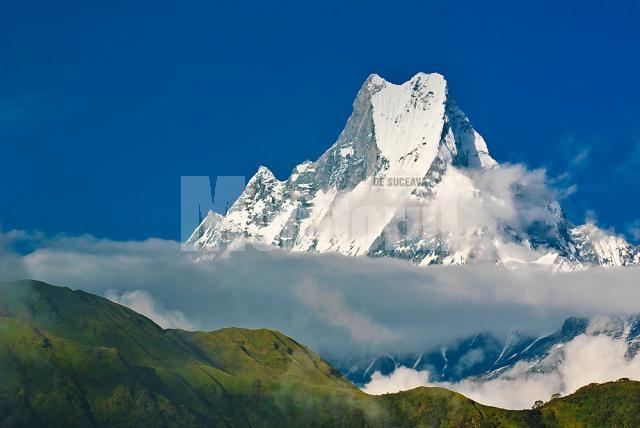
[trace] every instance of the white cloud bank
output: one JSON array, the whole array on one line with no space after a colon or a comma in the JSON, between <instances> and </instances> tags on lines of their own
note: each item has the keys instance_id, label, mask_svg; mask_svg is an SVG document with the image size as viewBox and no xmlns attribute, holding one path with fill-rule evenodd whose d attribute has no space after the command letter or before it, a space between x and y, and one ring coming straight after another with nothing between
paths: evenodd
<instances>
[{"instance_id":1,"label":"white cloud bank","mask_svg":"<svg viewBox=\"0 0 640 428\"><path fill-rule=\"evenodd\" d=\"M529 372L532 363L521 362L501 375L497 378L485 381L466 379L459 382L429 382L429 372L416 370L405 367L399 367L393 372L386 376L377 372L373 374L371 382L363 387L363 391L376 395L401 391L421 386L433 386L446 388L460 393L482 404L511 409L519 409L530 408L536 400L548 401L555 392L564 395L571 394L581 387L594 382L599 383L616 380L625 377L640 381L640 353L632 358L627 358L628 344L622 340L603 335L580 335L563 346L558 355L551 355L548 359L560 358L554 370L542 372Z\"/></svg>"},{"instance_id":2,"label":"white cloud bank","mask_svg":"<svg viewBox=\"0 0 640 428\"><path fill-rule=\"evenodd\" d=\"M430 386L429 379L429 371L425 370L417 370L403 366L399 366L391 373L385 376L378 371L374 372L369 383L362 388L363 391L372 395L379 395L387 393L393 393L413 389L422 386Z\"/></svg>"},{"instance_id":3,"label":"white cloud bank","mask_svg":"<svg viewBox=\"0 0 640 428\"><path fill-rule=\"evenodd\" d=\"M541 268L530 267L522 270L501 269L495 266L419 267L401 260L358 258L330 255L295 254L277 250L264 252L249 249L208 261L194 262L191 253L180 252L180 243L155 239L139 242L120 242L96 239L90 236L49 238L36 234L15 231L0 235L0 242L5 248L0 257L0 279L31 278L103 295L110 289L121 303L133 305L156 321L167 326L194 326L206 330L230 326L275 328L310 346L327 358L337 360L358 358L381 353L418 353L445 345L455 339L486 331L505 336L513 329L534 335L546 334L556 330L568 316L621 315L640 313L640 269L592 269L582 272L552 274ZM145 307L137 297L144 292L153 298L153 304ZM10 248L30 247L26 254L18 254Z\"/></svg>"}]
</instances>

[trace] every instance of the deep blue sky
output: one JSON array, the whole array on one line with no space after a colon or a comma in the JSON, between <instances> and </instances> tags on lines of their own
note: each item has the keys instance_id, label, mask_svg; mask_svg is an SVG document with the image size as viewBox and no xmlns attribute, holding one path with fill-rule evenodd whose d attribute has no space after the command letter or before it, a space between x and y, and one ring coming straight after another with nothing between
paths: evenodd
<instances>
[{"instance_id":1,"label":"deep blue sky","mask_svg":"<svg viewBox=\"0 0 640 428\"><path fill-rule=\"evenodd\" d=\"M299 161L316 158L333 143L349 115L354 95L366 77L373 72L400 83L419 71L443 73L449 81L452 95L486 139L495 159L548 168L552 177L567 172L580 190L563 203L571 220L582 221L588 209L596 212L600 224L624 232L640 215L640 28L639 2L445 2L240 2L190 1L178 5L167 2L14 1L0 5L0 220L3 229L35 229L50 233L89 234L116 239L179 238L181 175L251 175L263 163L283 179Z\"/></svg>"}]
</instances>

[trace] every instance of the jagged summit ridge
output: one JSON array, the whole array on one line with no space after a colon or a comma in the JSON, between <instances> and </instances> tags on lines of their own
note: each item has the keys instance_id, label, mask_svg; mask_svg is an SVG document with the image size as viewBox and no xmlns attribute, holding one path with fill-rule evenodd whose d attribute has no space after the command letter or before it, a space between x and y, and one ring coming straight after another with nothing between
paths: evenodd
<instances>
[{"instance_id":1,"label":"jagged summit ridge","mask_svg":"<svg viewBox=\"0 0 640 428\"><path fill-rule=\"evenodd\" d=\"M613 239L605 245L593 245L589 239L601 239L601 235L575 230L554 201L545 202L543 220L528 229L495 217L495 227L467 220L465 227L443 227L443 223L466 214L455 208L448 209L441 204L452 196L489 201L497 197L477 187L472 171L489 171L500 167L491 156L484 140L449 95L448 83L440 73L419 73L403 84L393 84L375 74L369 76L356 95L351 116L334 144L315 161L306 161L296 166L285 181L278 180L268 168L261 166L223 218L209 214L185 244L197 248L222 249L239 239L249 238L271 245L296 251L313 252L335 252L347 255L387 256L405 258L421 264L503 263L513 260L513 246L519 246L518 254L528 252L527 260L562 268L593 262L611 265L638 263L638 249L631 246L619 251L611 247L629 245ZM609 254L601 258L592 255L606 248ZM612 256L617 251L623 255Z\"/></svg>"}]
</instances>

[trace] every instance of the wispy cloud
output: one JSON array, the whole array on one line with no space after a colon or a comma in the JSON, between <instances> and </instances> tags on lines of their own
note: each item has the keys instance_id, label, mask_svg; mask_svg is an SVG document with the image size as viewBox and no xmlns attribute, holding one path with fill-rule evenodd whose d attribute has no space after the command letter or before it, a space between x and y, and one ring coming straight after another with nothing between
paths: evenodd
<instances>
[{"instance_id":1,"label":"wispy cloud","mask_svg":"<svg viewBox=\"0 0 640 428\"><path fill-rule=\"evenodd\" d=\"M591 153L591 148L587 147L583 148L582 147L570 161L571 166L579 166L585 164L589 159L589 157Z\"/></svg>"},{"instance_id":2,"label":"wispy cloud","mask_svg":"<svg viewBox=\"0 0 640 428\"><path fill-rule=\"evenodd\" d=\"M623 156L624 161L619 165L617 169L621 174L628 175L636 175L640 169L640 142L625 156Z\"/></svg>"},{"instance_id":3,"label":"wispy cloud","mask_svg":"<svg viewBox=\"0 0 640 428\"><path fill-rule=\"evenodd\" d=\"M135 311L149 318L164 328L176 328L180 329L193 330L194 326L188 321L182 312L175 310L166 310L162 304L158 303L152 295L146 291L140 290L126 291L121 294L114 290L107 290L104 296L114 302L126 306Z\"/></svg>"},{"instance_id":4,"label":"wispy cloud","mask_svg":"<svg viewBox=\"0 0 640 428\"><path fill-rule=\"evenodd\" d=\"M630 223L627 228L630 235L635 241L640 241L640 219L637 219Z\"/></svg>"},{"instance_id":5,"label":"wispy cloud","mask_svg":"<svg viewBox=\"0 0 640 428\"><path fill-rule=\"evenodd\" d=\"M296 287L294 291L303 304L307 305L311 310L317 313L331 325L343 328L349 331L353 339L362 342L379 343L388 341L394 337L394 333L382 325L373 321L369 318L359 313L356 309L349 307L341 293L336 291L324 291L314 284L309 279L305 279Z\"/></svg>"},{"instance_id":6,"label":"wispy cloud","mask_svg":"<svg viewBox=\"0 0 640 428\"><path fill-rule=\"evenodd\" d=\"M559 146L561 157L566 164L569 170L574 170L586 165L590 160L593 149L594 141L587 142L582 139L579 139L575 134L571 133L566 135L560 139Z\"/></svg>"}]
</instances>

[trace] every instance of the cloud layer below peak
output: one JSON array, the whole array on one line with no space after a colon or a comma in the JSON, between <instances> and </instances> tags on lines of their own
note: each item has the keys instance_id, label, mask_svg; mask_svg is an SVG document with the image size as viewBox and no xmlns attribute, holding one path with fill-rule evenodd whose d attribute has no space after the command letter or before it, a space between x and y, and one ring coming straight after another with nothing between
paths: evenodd
<instances>
[{"instance_id":1,"label":"cloud layer below peak","mask_svg":"<svg viewBox=\"0 0 640 428\"><path fill-rule=\"evenodd\" d=\"M104 295L144 313L166 327L196 327L207 330L229 326L262 327L277 329L307 344L325 356L336 360L358 358L382 352L416 353L442 346L455 339L486 331L505 336L513 329L536 335L553 332L568 316L621 315L640 313L640 269L591 269L581 272L553 274L540 267L526 267L516 270L492 266L418 267L400 260L356 258L333 255L296 254L278 250L265 252L249 248L210 260L194 261L194 254L180 251L180 243L154 239L138 242L121 242L97 239L90 236L49 238L40 234L12 231L1 236L0 278L32 278ZM20 254L15 248L29 248Z\"/></svg>"}]
</instances>

